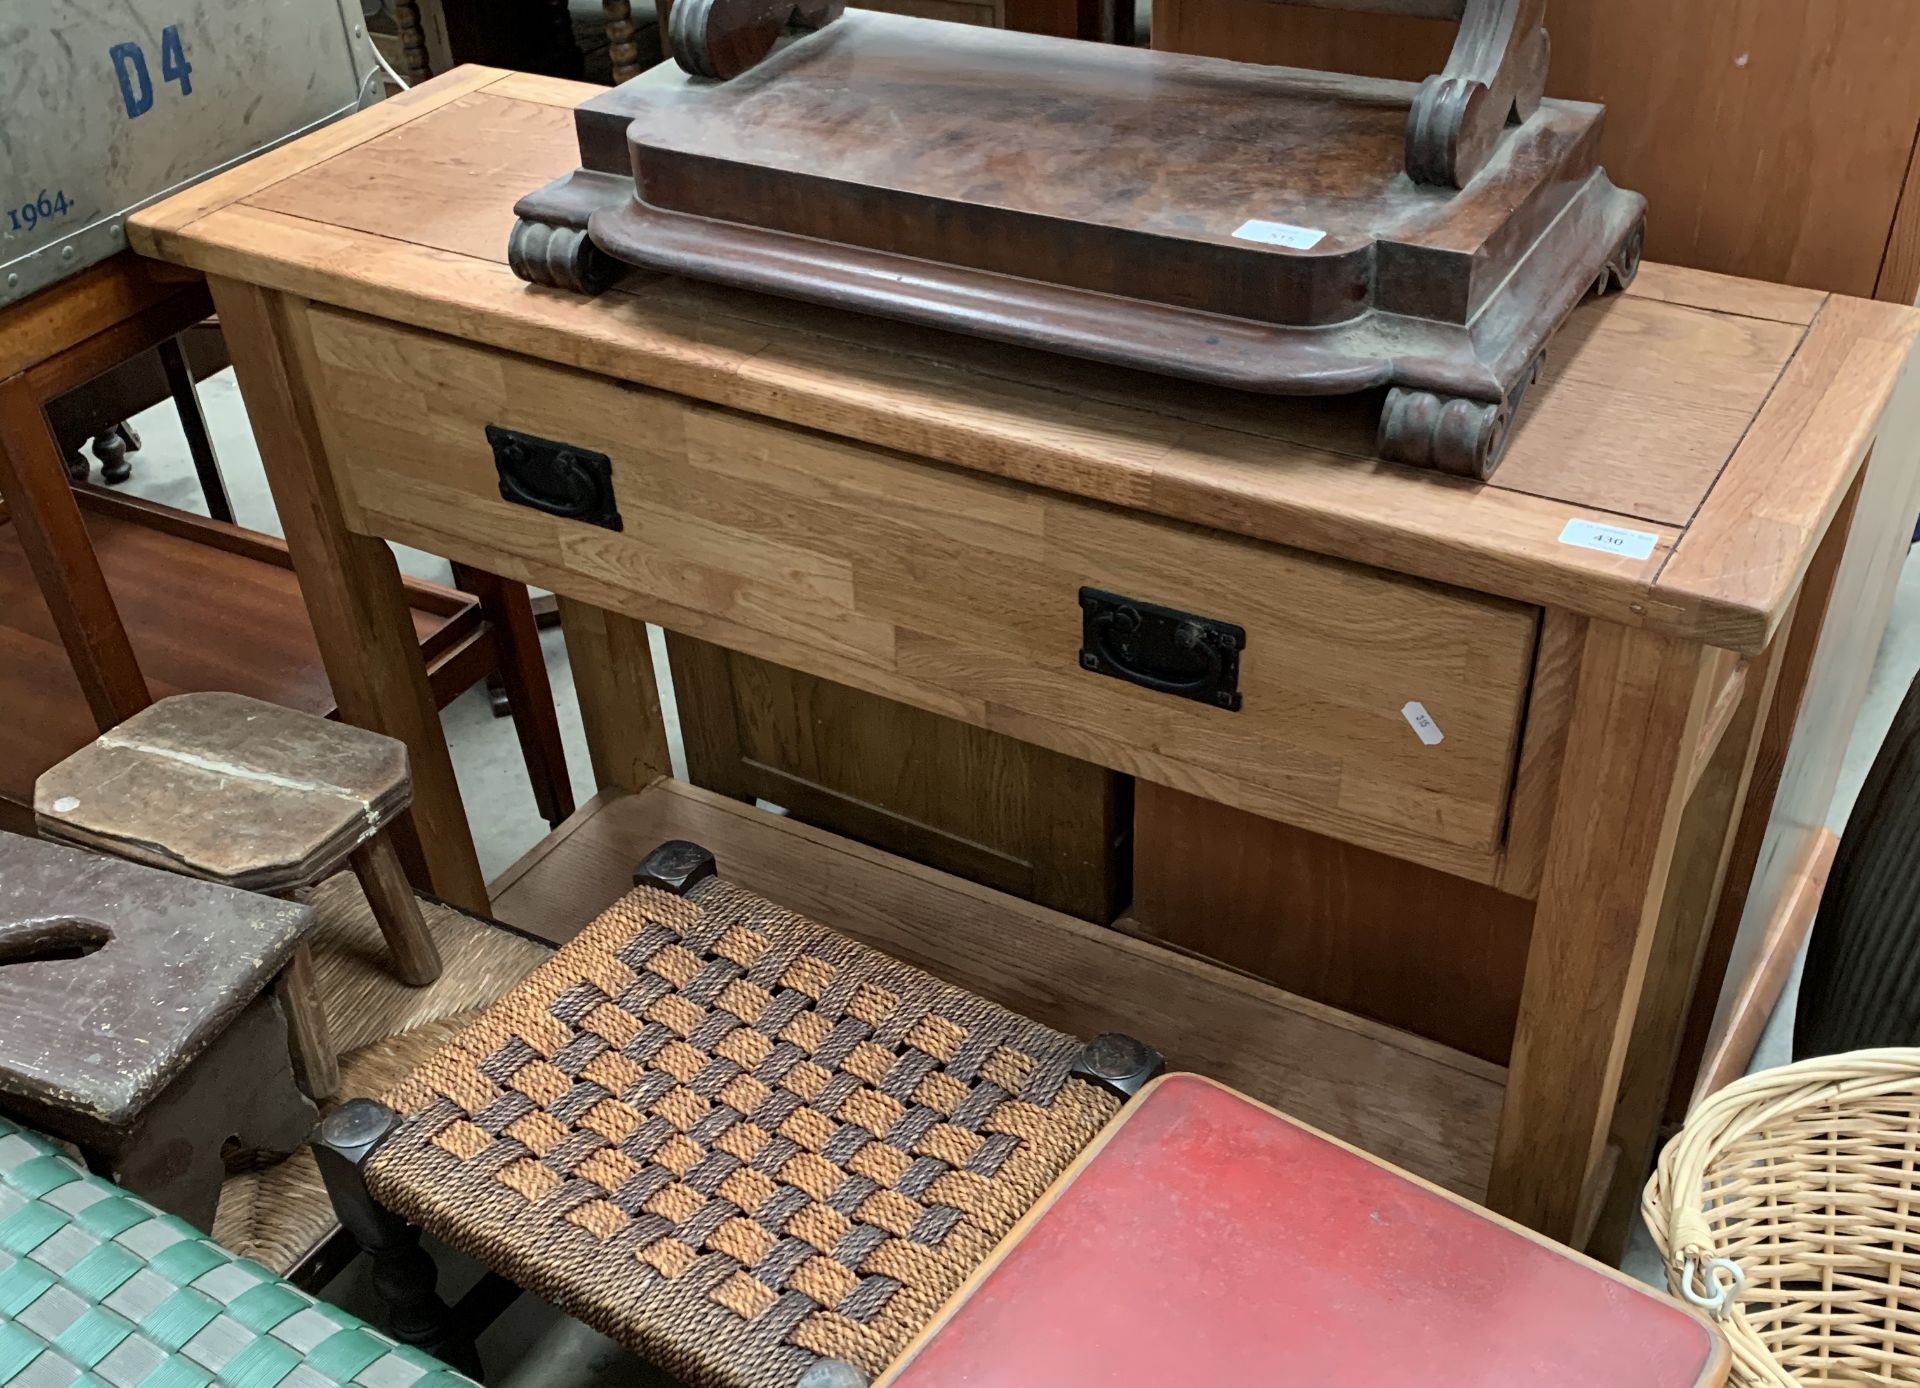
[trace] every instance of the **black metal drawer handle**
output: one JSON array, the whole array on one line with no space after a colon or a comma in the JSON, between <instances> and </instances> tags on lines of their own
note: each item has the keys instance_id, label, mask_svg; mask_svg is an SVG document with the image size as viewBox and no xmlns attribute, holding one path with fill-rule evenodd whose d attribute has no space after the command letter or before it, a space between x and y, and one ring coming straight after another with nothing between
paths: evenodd
<instances>
[{"instance_id":1,"label":"black metal drawer handle","mask_svg":"<svg viewBox=\"0 0 1920 1388\"><path fill-rule=\"evenodd\" d=\"M1153 691L1201 702L1229 711L1239 711L1242 700L1237 685L1240 652L1245 648L1245 630L1238 626L1085 587L1079 595L1083 613L1083 644L1079 661L1084 669L1118 678Z\"/></svg>"},{"instance_id":2,"label":"black metal drawer handle","mask_svg":"<svg viewBox=\"0 0 1920 1388\"><path fill-rule=\"evenodd\" d=\"M610 459L604 454L489 424L485 432L494 454L501 497L507 501L565 519L577 520L618 531L624 529L613 492Z\"/></svg>"}]
</instances>

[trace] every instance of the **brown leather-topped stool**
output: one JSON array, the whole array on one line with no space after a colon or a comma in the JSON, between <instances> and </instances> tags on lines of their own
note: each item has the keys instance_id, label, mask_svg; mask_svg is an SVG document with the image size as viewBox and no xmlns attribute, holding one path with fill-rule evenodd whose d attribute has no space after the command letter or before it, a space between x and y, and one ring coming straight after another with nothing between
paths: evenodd
<instances>
[{"instance_id":1,"label":"brown leather-topped stool","mask_svg":"<svg viewBox=\"0 0 1920 1388\"><path fill-rule=\"evenodd\" d=\"M671 1371L691 1388L824 1388L877 1375L1154 1071L1160 1058L1138 1042L1111 1035L1087 1045L831 931L717 876L711 855L677 840L658 847L637 869L635 887L379 1101L355 1099L331 1113L316 1138L316 1157L342 1223L372 1256L393 1329L401 1338L470 1365L474 1293L455 1312L439 1301L419 1237L423 1229Z\"/></svg>"},{"instance_id":2,"label":"brown leather-topped stool","mask_svg":"<svg viewBox=\"0 0 1920 1388\"><path fill-rule=\"evenodd\" d=\"M313 918L309 908L41 841L0 833L0 1108L81 1148L93 1169L204 1230L212 1227L229 1147L243 1155L286 1156L307 1139L318 1113L294 1082L282 982Z\"/></svg>"},{"instance_id":3,"label":"brown leather-topped stool","mask_svg":"<svg viewBox=\"0 0 1920 1388\"><path fill-rule=\"evenodd\" d=\"M46 836L243 890L285 896L312 886L347 864L355 871L386 941L396 977L417 987L438 978L442 964L386 830L410 802L412 784L404 745L390 738L273 704L229 693L195 693L160 700L95 740L38 778L35 791L36 822ZM313 984L310 957L301 945L289 965L294 1056L310 1094L326 1098L338 1089L337 1061Z\"/></svg>"}]
</instances>

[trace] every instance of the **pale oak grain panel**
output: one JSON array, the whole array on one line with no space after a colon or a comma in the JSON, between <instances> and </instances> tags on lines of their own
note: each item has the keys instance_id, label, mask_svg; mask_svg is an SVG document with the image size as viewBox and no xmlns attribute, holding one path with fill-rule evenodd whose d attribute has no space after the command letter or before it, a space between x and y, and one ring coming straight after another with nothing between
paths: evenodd
<instances>
[{"instance_id":1,"label":"pale oak grain panel","mask_svg":"<svg viewBox=\"0 0 1920 1388\"><path fill-rule=\"evenodd\" d=\"M556 155L575 151L573 116L568 109L472 90L417 118L246 196L247 206L277 211L326 225L405 239L415 244L504 263L516 199L552 178ZM438 178L421 178L423 167L441 170Z\"/></svg>"},{"instance_id":2,"label":"pale oak grain panel","mask_svg":"<svg viewBox=\"0 0 1920 1388\"><path fill-rule=\"evenodd\" d=\"M181 231L202 217L349 150L407 126L425 114L491 84L502 75L499 69L465 65L213 176L144 211L139 225L129 224L129 243L144 254L154 255L152 238L164 231Z\"/></svg>"},{"instance_id":3,"label":"pale oak grain panel","mask_svg":"<svg viewBox=\"0 0 1920 1388\"><path fill-rule=\"evenodd\" d=\"M1034 741L1105 744L1100 762L1142 774L1232 786L1263 810L1347 833L1366 823L1489 856L1498 843L1534 633L1533 610L1059 497L338 314L322 314L317 351L332 381L338 462L361 506L435 525L492 535L505 549L653 605L647 614L678 630L677 608L810 650L801 668L865 688L876 669L951 706L955 698L986 700L989 721L1054 725ZM1242 623L1251 633L1242 676L1248 710L1232 715L1078 670L1082 583ZM481 427L489 421L575 442L613 456L623 531L534 519L526 537L511 534L520 509L501 502ZM1422 746L1400 711L1420 699L1448 734L1439 747ZM762 639L746 650L779 661Z\"/></svg>"},{"instance_id":4,"label":"pale oak grain panel","mask_svg":"<svg viewBox=\"0 0 1920 1388\"><path fill-rule=\"evenodd\" d=\"M1500 1068L1422 1039L1358 1019L1236 974L685 785L662 781L638 796L602 797L580 811L573 831L518 877L498 902L501 919L551 938L566 938L629 887L632 865L661 839L684 836L713 850L724 876L846 934L1053 1026L1079 1035L1122 1029L1163 1050L1173 1067L1209 1074L1469 1197L1483 1198L1502 1075Z\"/></svg>"},{"instance_id":5,"label":"pale oak grain panel","mask_svg":"<svg viewBox=\"0 0 1920 1388\"><path fill-rule=\"evenodd\" d=\"M1737 277L1688 267L1659 263L1644 263L1627 293L1630 297L1651 299L1719 313L1741 315L1806 326L1811 323L1831 295L1824 291Z\"/></svg>"},{"instance_id":6,"label":"pale oak grain panel","mask_svg":"<svg viewBox=\"0 0 1920 1388\"><path fill-rule=\"evenodd\" d=\"M1723 468L1805 333L1800 325L1708 312L1661 302L1623 297L1577 312L1548 345L1544 370L1518 422L1514 439L1494 478L1497 486L1673 525L1686 525Z\"/></svg>"},{"instance_id":7,"label":"pale oak grain panel","mask_svg":"<svg viewBox=\"0 0 1920 1388\"><path fill-rule=\"evenodd\" d=\"M1656 596L1664 603L1700 602L1726 613L1722 620L1709 620L1701 635L1750 655L1763 649L1783 615L1827 526L1845 496L1895 394L1920 392L1912 355L1920 311L1863 300L1836 298L1825 307L1731 464L1658 577ZM1910 445L1897 441L1887 464L1912 475L1917 463Z\"/></svg>"}]
</instances>

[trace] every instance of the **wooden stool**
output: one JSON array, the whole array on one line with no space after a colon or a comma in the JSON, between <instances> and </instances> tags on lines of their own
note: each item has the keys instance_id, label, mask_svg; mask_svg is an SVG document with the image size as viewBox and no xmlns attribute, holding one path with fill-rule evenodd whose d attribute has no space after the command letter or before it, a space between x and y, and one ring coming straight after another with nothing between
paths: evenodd
<instances>
[{"instance_id":1,"label":"wooden stool","mask_svg":"<svg viewBox=\"0 0 1920 1388\"><path fill-rule=\"evenodd\" d=\"M35 1125L78 1144L97 1170L204 1229L211 1228L230 1142L243 1152L278 1158L300 1148L318 1115L296 1084L290 1064L285 998L289 968L313 917L309 908L11 834L0 834L0 1104Z\"/></svg>"},{"instance_id":2,"label":"wooden stool","mask_svg":"<svg viewBox=\"0 0 1920 1388\"><path fill-rule=\"evenodd\" d=\"M396 977L417 987L438 978L442 964L385 828L408 806L412 788L404 745L384 736L237 694L203 693L174 696L151 705L40 776L35 787L35 820L47 836L248 891L284 896L308 887L350 863L367 896L389 948ZM311 983L311 964L303 949L291 965L295 1056L311 1094L325 1098L338 1088L338 1066Z\"/></svg>"},{"instance_id":3,"label":"wooden stool","mask_svg":"<svg viewBox=\"0 0 1920 1388\"><path fill-rule=\"evenodd\" d=\"M315 1299L106 1181L80 1170L39 1137L0 1119L0 1384L31 1388L191 1388L213 1384L276 1388L476 1388L467 1380L413 1348L397 1344L349 1313Z\"/></svg>"},{"instance_id":4,"label":"wooden stool","mask_svg":"<svg viewBox=\"0 0 1920 1388\"><path fill-rule=\"evenodd\" d=\"M636 873L638 885L384 1098L346 1103L322 1124L315 1151L342 1223L372 1255L396 1333L427 1348L456 1350L473 1335L436 1297L422 1228L700 1388L793 1388L824 1362L852 1361L871 1374L883 1367L1159 1064L1140 1044L1112 1036L1088 1046L841 936L721 879L704 849L677 841L657 848Z\"/></svg>"},{"instance_id":5,"label":"wooden stool","mask_svg":"<svg viewBox=\"0 0 1920 1388\"><path fill-rule=\"evenodd\" d=\"M940 1388L963 1383L1012 1388L1160 1388L1173 1384L1364 1384L1372 1388L1481 1388L1522 1384L1577 1388L1705 1388L1725 1381L1727 1346L1703 1317L1647 1287L1302 1126L1243 1096L1195 1075L1171 1075L1150 1085L984 1267L882 1383L882 1388Z\"/></svg>"}]
</instances>

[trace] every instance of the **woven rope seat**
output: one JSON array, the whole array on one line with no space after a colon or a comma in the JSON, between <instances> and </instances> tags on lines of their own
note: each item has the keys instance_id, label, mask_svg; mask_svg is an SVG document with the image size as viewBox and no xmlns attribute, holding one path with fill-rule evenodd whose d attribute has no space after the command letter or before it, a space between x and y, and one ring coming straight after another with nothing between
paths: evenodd
<instances>
[{"instance_id":1,"label":"woven rope seat","mask_svg":"<svg viewBox=\"0 0 1920 1388\"><path fill-rule=\"evenodd\" d=\"M1734 1353L1733 1383L1743 1388L1789 1388L1800 1383L1920 1384L1920 1049L1879 1049L1823 1057L1748 1076L1701 1102L1666 1149L1645 1192L1642 1212L1666 1260L1671 1290L1716 1315Z\"/></svg>"},{"instance_id":2,"label":"woven rope seat","mask_svg":"<svg viewBox=\"0 0 1920 1388\"><path fill-rule=\"evenodd\" d=\"M700 1388L792 1388L818 1360L839 1360L877 1376L1118 1110L1116 1095L1071 1073L1083 1044L854 942L715 876L680 894L638 886L385 1097L400 1121L365 1164L366 1186L382 1205Z\"/></svg>"}]
</instances>

